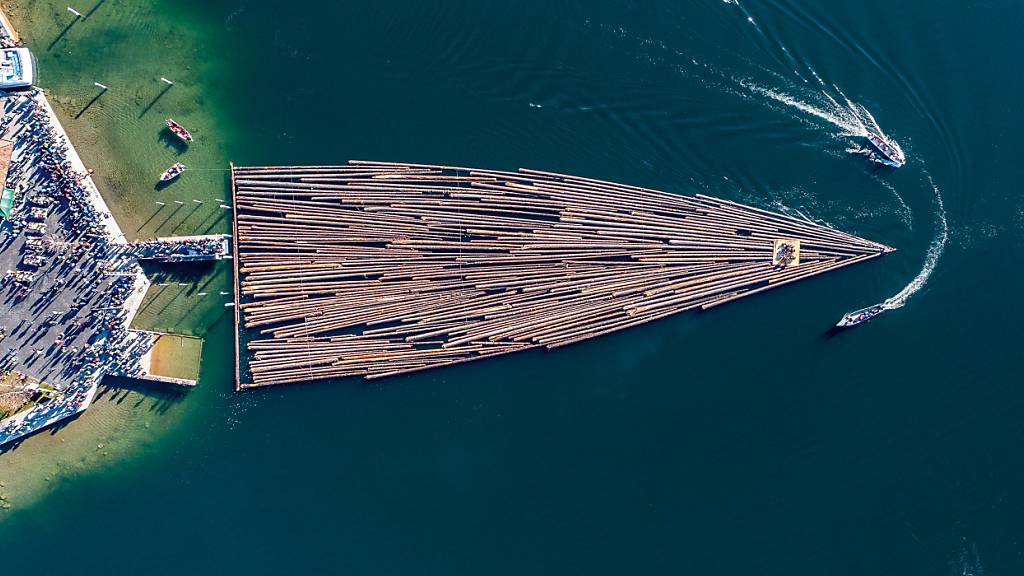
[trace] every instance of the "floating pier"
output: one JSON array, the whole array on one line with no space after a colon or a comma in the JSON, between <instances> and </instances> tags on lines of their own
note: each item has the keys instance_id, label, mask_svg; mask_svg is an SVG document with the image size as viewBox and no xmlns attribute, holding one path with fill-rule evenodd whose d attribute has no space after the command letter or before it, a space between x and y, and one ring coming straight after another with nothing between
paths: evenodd
<instances>
[{"instance_id":1,"label":"floating pier","mask_svg":"<svg viewBox=\"0 0 1024 576\"><path fill-rule=\"evenodd\" d=\"M816 223L704 195L692 197L586 178L523 169L516 173L447 166L356 161L342 166L232 167L237 331L247 372L236 365L236 388L355 376L373 379L486 358L537 347L556 348L689 310L704 309L885 254L893 249Z\"/></svg>"},{"instance_id":2,"label":"floating pier","mask_svg":"<svg viewBox=\"0 0 1024 576\"><path fill-rule=\"evenodd\" d=\"M210 261L231 258L229 235L223 234L162 237L153 240L138 242L131 245L137 259L170 263Z\"/></svg>"}]
</instances>

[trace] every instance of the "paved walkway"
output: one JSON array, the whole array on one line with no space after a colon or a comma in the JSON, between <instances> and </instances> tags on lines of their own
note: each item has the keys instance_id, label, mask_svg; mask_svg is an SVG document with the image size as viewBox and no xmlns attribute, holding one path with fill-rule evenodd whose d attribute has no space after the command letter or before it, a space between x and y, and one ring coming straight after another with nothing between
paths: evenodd
<instances>
[{"instance_id":1,"label":"paved walkway","mask_svg":"<svg viewBox=\"0 0 1024 576\"><path fill-rule=\"evenodd\" d=\"M45 99L39 91L0 96L3 113L0 136L15 142L7 185L16 191L16 215L0 224L0 318L1 347L6 350L0 358L0 369L15 370L49 383L61 391L55 399L0 422L0 446L86 409L95 395L100 378L112 371L128 375L138 371L139 361L152 341L128 330L149 285L125 239Z\"/></svg>"}]
</instances>

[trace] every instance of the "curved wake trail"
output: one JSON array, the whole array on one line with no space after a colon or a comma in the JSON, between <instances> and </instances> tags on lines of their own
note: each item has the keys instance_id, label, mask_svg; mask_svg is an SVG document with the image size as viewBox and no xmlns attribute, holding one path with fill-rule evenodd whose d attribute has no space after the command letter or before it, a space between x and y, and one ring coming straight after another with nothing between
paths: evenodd
<instances>
[{"instance_id":1,"label":"curved wake trail","mask_svg":"<svg viewBox=\"0 0 1024 576\"><path fill-rule=\"evenodd\" d=\"M867 108L850 100L838 87L833 86L838 98L829 93L828 88L816 73L812 70L822 87L821 91L813 93L814 99L806 92L802 98L777 90L765 87L747 79L732 78L733 82L746 89L749 93L766 98L809 116L822 120L840 129L841 133L834 136L838 138L863 139L870 135L879 135L905 158L905 154L899 144L885 133ZM870 147L847 148L847 152L866 156L871 161L882 164L886 163L876 150ZM905 213L910 210L896 192L897 199Z\"/></svg>"},{"instance_id":2,"label":"curved wake trail","mask_svg":"<svg viewBox=\"0 0 1024 576\"><path fill-rule=\"evenodd\" d=\"M916 277L899 292L882 303L882 307L888 310L901 308L910 298L924 287L937 265L939 260L943 253L948 239L948 224L940 190L935 184L930 175L926 173L935 195L938 220L938 232L929 247L923 267Z\"/></svg>"},{"instance_id":3,"label":"curved wake trail","mask_svg":"<svg viewBox=\"0 0 1024 576\"><path fill-rule=\"evenodd\" d=\"M767 88L747 80L736 80L741 86L752 92L769 98L777 102L828 122L844 131L844 135L857 136L866 136L868 131L856 107L845 108L837 105L835 109L831 111L801 100L788 94Z\"/></svg>"},{"instance_id":4,"label":"curved wake trail","mask_svg":"<svg viewBox=\"0 0 1024 576\"><path fill-rule=\"evenodd\" d=\"M767 35L756 22L748 10L737 0L723 0L727 4L731 4L736 6L767 42L776 47L787 57L793 75L805 84L810 82L800 70L805 69L821 88L820 93L814 96L820 101L816 104L794 96L758 85L748 80L732 78L732 80L748 90L804 113L829 122L845 132L839 136L865 137L869 134L876 134L881 136L904 156L903 150L883 132L871 113L862 105L853 102L834 84L830 85L839 98L834 97L830 93L830 87L809 63L798 61L782 42ZM858 152L867 154L869 158L875 159L875 155L867 148ZM779 59L777 55L769 51L783 66L788 65Z\"/></svg>"},{"instance_id":5,"label":"curved wake trail","mask_svg":"<svg viewBox=\"0 0 1024 576\"><path fill-rule=\"evenodd\" d=\"M888 189L892 194L900 206L900 220L906 225L909 230L913 231L913 214L910 208L894 186L884 179L872 173L871 178L882 187Z\"/></svg>"},{"instance_id":6,"label":"curved wake trail","mask_svg":"<svg viewBox=\"0 0 1024 576\"><path fill-rule=\"evenodd\" d=\"M847 103L853 108L857 109L863 117L870 123L874 133L880 135L892 146L898 150L901 155L906 155L897 142L886 134L870 112L863 105L855 104L848 99L847 98Z\"/></svg>"},{"instance_id":7,"label":"curved wake trail","mask_svg":"<svg viewBox=\"0 0 1024 576\"><path fill-rule=\"evenodd\" d=\"M973 543L969 549L965 545L957 560L951 563L951 576L984 576L984 571L977 548Z\"/></svg>"}]
</instances>

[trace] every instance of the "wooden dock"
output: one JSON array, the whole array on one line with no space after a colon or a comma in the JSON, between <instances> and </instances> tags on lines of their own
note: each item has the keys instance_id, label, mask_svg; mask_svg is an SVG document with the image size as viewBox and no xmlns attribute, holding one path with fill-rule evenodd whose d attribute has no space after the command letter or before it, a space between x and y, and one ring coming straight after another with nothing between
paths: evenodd
<instances>
[{"instance_id":1,"label":"wooden dock","mask_svg":"<svg viewBox=\"0 0 1024 576\"><path fill-rule=\"evenodd\" d=\"M443 166L354 161L342 166L270 167L232 167L235 267L236 350L247 357L247 383L236 364L236 388L355 376L373 379L501 355L536 347L556 348L688 310L703 309L878 256L891 248L816 223L703 195L692 197L585 178L524 169L516 173ZM781 244L799 247L798 258L774 254Z\"/></svg>"}]
</instances>

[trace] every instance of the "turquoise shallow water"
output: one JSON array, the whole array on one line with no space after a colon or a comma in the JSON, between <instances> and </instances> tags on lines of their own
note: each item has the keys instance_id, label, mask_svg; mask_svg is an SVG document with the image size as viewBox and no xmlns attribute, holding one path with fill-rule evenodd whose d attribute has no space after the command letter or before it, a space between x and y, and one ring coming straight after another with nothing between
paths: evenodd
<instances>
[{"instance_id":1,"label":"turquoise shallow water","mask_svg":"<svg viewBox=\"0 0 1024 576\"><path fill-rule=\"evenodd\" d=\"M192 150L194 165L332 163L358 158L552 170L688 193L700 192L805 214L900 249L887 257L696 315L685 315L550 353L536 352L375 383L320 383L237 395L230 392L229 325L218 305L198 308L185 296L164 295L151 319L207 335L201 387L150 418L163 425L136 450L55 481L46 495L0 519L6 569L39 566L38 537L59 530L92 554L74 556L78 572L298 572L406 573L1021 574L1021 552L1024 472L1016 449L1024 428L1018 362L1024 199L1020 194L1019 30L1024 21L1020 3L888 2L507 2L300 2L288 8L260 0L174 3L109 0L40 59L45 82L74 114L87 99L89 79L71 75L85 58L93 68L153 79L175 65L179 86L153 108L161 115L184 109L206 142ZM131 153L122 180L110 183L140 208L130 217L145 223L150 168L160 171L168 158L136 114L150 99L141 79L142 97L96 104L97 143ZM907 167L885 172L846 150L858 144L847 100L862 105L907 153ZM905 305L852 332L829 338L824 332L842 313L898 294L918 276ZM57 4L39 12L30 44L44 52L66 23ZM223 191L222 174L212 170L186 190L214 197ZM196 275L195 283L225 281L213 270ZM111 126L125 126L122 139L101 136ZM210 225L190 215L178 230Z\"/></svg>"}]
</instances>

